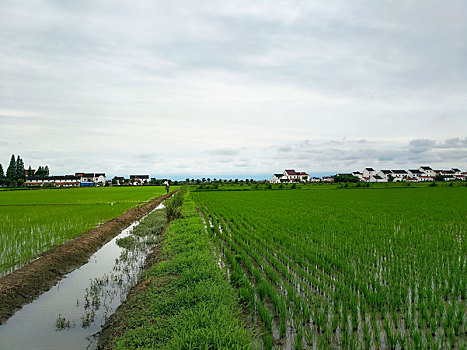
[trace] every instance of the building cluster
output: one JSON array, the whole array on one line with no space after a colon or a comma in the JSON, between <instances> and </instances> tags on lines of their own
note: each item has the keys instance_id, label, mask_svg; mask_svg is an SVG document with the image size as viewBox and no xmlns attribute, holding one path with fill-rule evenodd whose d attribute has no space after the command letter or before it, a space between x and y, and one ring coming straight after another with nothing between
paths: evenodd
<instances>
[{"instance_id":1,"label":"building cluster","mask_svg":"<svg viewBox=\"0 0 467 350\"><path fill-rule=\"evenodd\" d=\"M366 168L361 172L355 172L348 174L359 178L360 181L369 182L426 182L438 180L448 181L452 181L456 180L465 181L467 176L467 172L463 172L457 168L453 168L449 170L435 170L428 166L420 166L419 168L406 170L402 169L388 170L383 170L377 171L372 168Z\"/></svg>"},{"instance_id":2,"label":"building cluster","mask_svg":"<svg viewBox=\"0 0 467 350\"><path fill-rule=\"evenodd\" d=\"M387 170L381 170L377 171L369 167L364 169L363 172L356 171L351 173L337 174L341 177L355 177L364 182L423 182L439 180L448 181L452 181L456 180L463 181L467 180L467 171L462 172L459 168L454 168L447 170L435 170L428 166L420 166L419 168L406 170L401 169ZM286 170L281 174L274 174L269 183L287 183L310 182L334 182L334 176L315 177L311 177L305 172L297 172L294 170Z\"/></svg>"},{"instance_id":3,"label":"building cluster","mask_svg":"<svg viewBox=\"0 0 467 350\"><path fill-rule=\"evenodd\" d=\"M148 185L154 179L150 179L148 175L130 175L129 178L115 176L112 180L106 180L106 173L88 173L80 172L73 175L55 176L36 176L33 174L26 174L27 179L24 183L25 186L42 186L65 187L89 187L112 186L129 186Z\"/></svg>"},{"instance_id":4,"label":"building cluster","mask_svg":"<svg viewBox=\"0 0 467 350\"><path fill-rule=\"evenodd\" d=\"M106 177L105 173L75 173L75 175L53 176L39 176L27 174L27 179L24 183L25 186L45 186L68 187L84 187L105 186L106 182Z\"/></svg>"}]
</instances>

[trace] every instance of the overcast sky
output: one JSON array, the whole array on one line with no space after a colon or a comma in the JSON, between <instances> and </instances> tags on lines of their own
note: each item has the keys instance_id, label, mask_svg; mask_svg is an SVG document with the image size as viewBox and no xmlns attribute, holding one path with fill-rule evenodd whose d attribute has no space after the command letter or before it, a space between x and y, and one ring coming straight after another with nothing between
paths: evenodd
<instances>
[{"instance_id":1,"label":"overcast sky","mask_svg":"<svg viewBox=\"0 0 467 350\"><path fill-rule=\"evenodd\" d=\"M361 170L366 166L381 168L411 168L426 164L436 168L467 167L467 1L273 1L68 1L0 0L0 163L6 168L12 153L21 155L27 165L47 164L55 175L86 171L105 171L108 175L149 174L158 177L266 176L289 167L314 174Z\"/></svg>"}]
</instances>

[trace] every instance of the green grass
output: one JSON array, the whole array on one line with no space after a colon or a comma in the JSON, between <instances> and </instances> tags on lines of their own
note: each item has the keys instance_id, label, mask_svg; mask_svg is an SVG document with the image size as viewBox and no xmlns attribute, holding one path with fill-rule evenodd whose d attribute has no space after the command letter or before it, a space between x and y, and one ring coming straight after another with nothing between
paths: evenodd
<instances>
[{"instance_id":1,"label":"green grass","mask_svg":"<svg viewBox=\"0 0 467 350\"><path fill-rule=\"evenodd\" d=\"M0 191L0 276L27 262L42 253L61 244L102 223L120 215L128 209L152 198L158 197L165 192L164 187L143 186L137 187L87 188L20 191Z\"/></svg>"},{"instance_id":2,"label":"green grass","mask_svg":"<svg viewBox=\"0 0 467 350\"><path fill-rule=\"evenodd\" d=\"M120 336L112 340L107 346L113 349L203 349L250 349L252 337L239 321L239 307L236 294L226 280L224 273L218 268L209 237L189 195L185 195L185 199L182 209L182 217L171 222L162 243L161 261L146 271L143 277L148 283L148 287L129 298L121 312Z\"/></svg>"},{"instance_id":3,"label":"green grass","mask_svg":"<svg viewBox=\"0 0 467 350\"><path fill-rule=\"evenodd\" d=\"M349 349L364 348L465 348L467 341L467 187L447 186L430 187L425 184L397 187L378 184L373 187L349 190L319 190L219 191L197 191L193 196L203 214L212 221L211 239L224 254L224 261L231 271L231 284L238 288L242 301L260 319L264 346L268 349L273 338L291 341L296 349L315 346L322 348L336 347Z\"/></svg>"}]
</instances>

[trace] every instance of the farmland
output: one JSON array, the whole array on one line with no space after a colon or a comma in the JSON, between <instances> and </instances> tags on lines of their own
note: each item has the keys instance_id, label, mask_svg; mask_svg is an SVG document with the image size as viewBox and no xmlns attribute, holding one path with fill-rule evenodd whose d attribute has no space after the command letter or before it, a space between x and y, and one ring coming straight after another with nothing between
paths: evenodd
<instances>
[{"instance_id":1,"label":"farmland","mask_svg":"<svg viewBox=\"0 0 467 350\"><path fill-rule=\"evenodd\" d=\"M315 190L231 191L199 191L191 193L205 220L219 258L219 262L233 286L237 288L242 303L254 327L258 330L265 348L270 348L274 345L298 349L313 346L324 348L374 349L385 348L443 349L448 348L465 349L467 340L467 245L466 240L467 218L467 187L429 187L417 188L387 188L319 191Z\"/></svg>"},{"instance_id":2,"label":"farmland","mask_svg":"<svg viewBox=\"0 0 467 350\"><path fill-rule=\"evenodd\" d=\"M143 186L139 187L87 188L52 190L6 191L0 191L0 277L34 258L38 255L65 242L98 225L121 214L139 203L161 195L164 191L164 187L152 187Z\"/></svg>"}]
</instances>

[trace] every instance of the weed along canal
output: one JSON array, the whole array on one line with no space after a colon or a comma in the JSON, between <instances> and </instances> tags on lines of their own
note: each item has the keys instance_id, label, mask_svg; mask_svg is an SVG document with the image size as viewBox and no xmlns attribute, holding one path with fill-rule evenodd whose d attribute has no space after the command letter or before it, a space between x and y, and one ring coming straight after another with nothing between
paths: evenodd
<instances>
[{"instance_id":1,"label":"weed along canal","mask_svg":"<svg viewBox=\"0 0 467 350\"><path fill-rule=\"evenodd\" d=\"M103 325L125 299L131 287L136 284L138 275L144 265L147 255L158 242L161 233L167 221L164 208L164 204L160 204L155 210L139 221L135 222L93 254L87 263L67 275L56 285L33 302L24 306L0 327L0 349L59 349L65 347L69 349L92 349L97 347L97 335Z\"/></svg>"}]
</instances>

